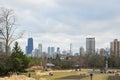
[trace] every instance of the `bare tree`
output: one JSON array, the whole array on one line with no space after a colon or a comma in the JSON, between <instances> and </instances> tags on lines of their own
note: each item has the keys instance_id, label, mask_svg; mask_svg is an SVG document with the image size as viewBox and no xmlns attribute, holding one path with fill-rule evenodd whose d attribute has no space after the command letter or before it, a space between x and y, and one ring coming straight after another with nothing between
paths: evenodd
<instances>
[{"instance_id":1,"label":"bare tree","mask_svg":"<svg viewBox=\"0 0 120 80\"><path fill-rule=\"evenodd\" d=\"M15 36L15 29L16 31L15 22L16 21L15 18L14 11L12 9L2 8L0 10L0 33L3 37L5 47L5 51L6 55L9 55L9 51L11 43L16 40L22 37L23 33L18 34L20 35Z\"/></svg>"}]
</instances>

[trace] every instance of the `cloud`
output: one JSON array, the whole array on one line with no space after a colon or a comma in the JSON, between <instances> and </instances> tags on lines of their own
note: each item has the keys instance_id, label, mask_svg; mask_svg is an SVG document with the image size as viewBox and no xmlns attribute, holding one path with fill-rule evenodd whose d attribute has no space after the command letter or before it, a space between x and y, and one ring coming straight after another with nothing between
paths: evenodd
<instances>
[{"instance_id":1,"label":"cloud","mask_svg":"<svg viewBox=\"0 0 120 80\"><path fill-rule=\"evenodd\" d=\"M63 49L65 48L69 49L69 44L70 42L73 43L73 48L76 52L80 46L84 46L85 48L85 38L88 36L94 36L96 39L96 47L99 48L108 46L110 41L111 41L115 38L119 38L120 22L120 9L119 0L110 1L108 0L99 0L101 1L95 0L23 0L25 1L19 0L1 0L0 6L14 9L15 13L17 17L17 22L19 31L20 30L25 30L27 35L25 35L23 39L17 40L21 43L24 43L24 45L21 45L23 48L24 49L27 42L27 39L31 34L33 38L34 36L35 42L35 46L36 48L38 43L43 43L45 47L46 44L45 50L47 46L51 45L55 46L59 46L60 45Z\"/></svg>"},{"instance_id":2,"label":"cloud","mask_svg":"<svg viewBox=\"0 0 120 80\"><path fill-rule=\"evenodd\" d=\"M57 8L58 7L59 7L55 1L53 0L23 0L25 1L17 0L18 1L14 0L9 1L5 0L2 0L2 3L5 4L6 4L13 8L14 9L25 10L29 10L38 11L39 12L40 10L41 13L46 12L48 12ZM7 5L3 5L5 6Z\"/></svg>"}]
</instances>

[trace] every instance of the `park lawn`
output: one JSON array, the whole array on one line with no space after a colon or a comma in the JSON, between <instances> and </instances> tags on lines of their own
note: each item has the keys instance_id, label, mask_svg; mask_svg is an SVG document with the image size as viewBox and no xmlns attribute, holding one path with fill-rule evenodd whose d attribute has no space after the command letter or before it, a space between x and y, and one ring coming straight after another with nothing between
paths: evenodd
<instances>
[{"instance_id":1,"label":"park lawn","mask_svg":"<svg viewBox=\"0 0 120 80\"><path fill-rule=\"evenodd\" d=\"M65 70L60 70L56 71L52 71L53 75L54 76L49 76L48 74L43 76L35 75L35 73L32 73L32 77L36 79L37 80L43 80L41 79L46 80L81 80L77 78L76 79L72 79L68 78L69 79L64 79L64 77L73 76L79 76L80 74L84 74L88 75L89 74L85 71L79 71Z\"/></svg>"},{"instance_id":2,"label":"park lawn","mask_svg":"<svg viewBox=\"0 0 120 80\"><path fill-rule=\"evenodd\" d=\"M59 71L55 71L51 72L53 73L53 76L49 76L48 74L46 75L42 75L44 76L37 75L34 73L32 73L32 77L36 79L37 80L90 80L90 76L89 75L88 70L77 71L67 70L57 70ZM93 79L91 80L108 80L108 76L114 75L112 74L93 74ZM70 79L69 76L80 76L80 74L86 74L87 77L81 79L75 78L77 79ZM68 77L68 79L64 79L64 77ZM49 72L48 71L48 73L49 73Z\"/></svg>"},{"instance_id":3,"label":"park lawn","mask_svg":"<svg viewBox=\"0 0 120 80\"><path fill-rule=\"evenodd\" d=\"M42 76L47 79L45 80L79 80L81 79L60 79L63 77L75 75L80 75L75 72L70 72L72 73L68 72L70 73L66 72L68 73L64 72L60 72L62 73L54 73L54 76ZM93 79L91 80L108 80L108 76L111 76L113 74L94 74ZM82 79L81 80L90 80L90 77L89 76Z\"/></svg>"},{"instance_id":4,"label":"park lawn","mask_svg":"<svg viewBox=\"0 0 120 80\"><path fill-rule=\"evenodd\" d=\"M49 75L43 76L42 77L42 78L46 78L46 80L72 80L72 79L60 79L67 76L78 75L79 75L79 72L72 71L74 72L70 71L72 72L53 72L53 76L47 76ZM75 79L73 79L73 80L76 80ZM77 80L78 80L80 79L76 79Z\"/></svg>"},{"instance_id":5,"label":"park lawn","mask_svg":"<svg viewBox=\"0 0 120 80\"><path fill-rule=\"evenodd\" d=\"M108 80L108 76L114 75L112 74L94 74L92 80ZM90 80L90 77L85 77L87 78L80 79L83 80Z\"/></svg>"}]
</instances>

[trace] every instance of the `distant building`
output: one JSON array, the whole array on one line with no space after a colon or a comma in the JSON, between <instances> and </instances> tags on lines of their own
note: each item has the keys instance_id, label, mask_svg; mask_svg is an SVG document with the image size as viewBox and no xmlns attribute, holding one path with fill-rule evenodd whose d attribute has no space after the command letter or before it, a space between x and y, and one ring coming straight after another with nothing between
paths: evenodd
<instances>
[{"instance_id":1,"label":"distant building","mask_svg":"<svg viewBox=\"0 0 120 80\"><path fill-rule=\"evenodd\" d=\"M52 56L55 52L55 48L53 47L51 47L51 54Z\"/></svg>"},{"instance_id":2,"label":"distant building","mask_svg":"<svg viewBox=\"0 0 120 80\"><path fill-rule=\"evenodd\" d=\"M82 47L80 47L79 52L80 54L78 55L83 55L84 53L84 48Z\"/></svg>"},{"instance_id":3,"label":"distant building","mask_svg":"<svg viewBox=\"0 0 120 80\"><path fill-rule=\"evenodd\" d=\"M5 50L4 39L2 35L0 33L0 53L5 52Z\"/></svg>"},{"instance_id":4,"label":"distant building","mask_svg":"<svg viewBox=\"0 0 120 80\"><path fill-rule=\"evenodd\" d=\"M65 50L63 50L62 53L63 55L67 55L67 51Z\"/></svg>"},{"instance_id":5,"label":"distant building","mask_svg":"<svg viewBox=\"0 0 120 80\"><path fill-rule=\"evenodd\" d=\"M33 50L33 38L28 38L28 42L26 48L26 53L27 55L31 55Z\"/></svg>"},{"instance_id":6,"label":"distant building","mask_svg":"<svg viewBox=\"0 0 120 80\"><path fill-rule=\"evenodd\" d=\"M35 57L39 57L39 50L38 49L34 49L34 55Z\"/></svg>"},{"instance_id":7,"label":"distant building","mask_svg":"<svg viewBox=\"0 0 120 80\"><path fill-rule=\"evenodd\" d=\"M74 56L79 56L79 53L74 53Z\"/></svg>"},{"instance_id":8,"label":"distant building","mask_svg":"<svg viewBox=\"0 0 120 80\"><path fill-rule=\"evenodd\" d=\"M43 56L42 51L42 44L38 44L38 56L41 57Z\"/></svg>"},{"instance_id":9,"label":"distant building","mask_svg":"<svg viewBox=\"0 0 120 80\"><path fill-rule=\"evenodd\" d=\"M55 48L53 47L48 47L48 55L49 57L53 57L53 56L55 52Z\"/></svg>"},{"instance_id":10,"label":"distant building","mask_svg":"<svg viewBox=\"0 0 120 80\"><path fill-rule=\"evenodd\" d=\"M48 53L50 56L51 52L51 47L48 47Z\"/></svg>"},{"instance_id":11,"label":"distant building","mask_svg":"<svg viewBox=\"0 0 120 80\"><path fill-rule=\"evenodd\" d=\"M73 55L72 48L72 43L70 43L70 52L67 52L69 53L67 54L72 56Z\"/></svg>"},{"instance_id":12,"label":"distant building","mask_svg":"<svg viewBox=\"0 0 120 80\"><path fill-rule=\"evenodd\" d=\"M101 56L105 56L106 55L105 51L106 52L104 48L101 48L100 50L100 54Z\"/></svg>"},{"instance_id":13,"label":"distant building","mask_svg":"<svg viewBox=\"0 0 120 80\"><path fill-rule=\"evenodd\" d=\"M95 38L86 38L86 53L89 54L95 54Z\"/></svg>"},{"instance_id":14,"label":"distant building","mask_svg":"<svg viewBox=\"0 0 120 80\"><path fill-rule=\"evenodd\" d=\"M56 53L59 54L60 54L60 48L58 46L57 49Z\"/></svg>"},{"instance_id":15,"label":"distant building","mask_svg":"<svg viewBox=\"0 0 120 80\"><path fill-rule=\"evenodd\" d=\"M114 56L119 56L120 58L120 41L117 40L119 39L113 39L115 40L111 42L110 45L110 53L116 55Z\"/></svg>"}]
</instances>

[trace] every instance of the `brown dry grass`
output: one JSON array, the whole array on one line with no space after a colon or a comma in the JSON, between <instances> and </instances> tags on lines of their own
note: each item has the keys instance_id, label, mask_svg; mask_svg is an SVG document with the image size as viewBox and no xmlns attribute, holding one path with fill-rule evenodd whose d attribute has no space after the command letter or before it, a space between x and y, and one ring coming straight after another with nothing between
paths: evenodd
<instances>
[{"instance_id":1,"label":"brown dry grass","mask_svg":"<svg viewBox=\"0 0 120 80\"><path fill-rule=\"evenodd\" d=\"M49 75L49 72L51 71L43 72L39 71L41 70L37 70L36 69L35 74L40 76Z\"/></svg>"},{"instance_id":2,"label":"brown dry grass","mask_svg":"<svg viewBox=\"0 0 120 80\"><path fill-rule=\"evenodd\" d=\"M13 75L9 77L6 77L0 78L0 80L36 80L33 78L28 78L27 76L21 75Z\"/></svg>"},{"instance_id":3,"label":"brown dry grass","mask_svg":"<svg viewBox=\"0 0 120 80\"><path fill-rule=\"evenodd\" d=\"M33 72L37 70L42 70L43 67L41 66L33 66L28 69L30 72Z\"/></svg>"}]
</instances>

